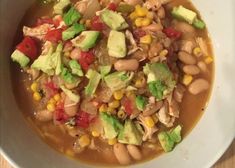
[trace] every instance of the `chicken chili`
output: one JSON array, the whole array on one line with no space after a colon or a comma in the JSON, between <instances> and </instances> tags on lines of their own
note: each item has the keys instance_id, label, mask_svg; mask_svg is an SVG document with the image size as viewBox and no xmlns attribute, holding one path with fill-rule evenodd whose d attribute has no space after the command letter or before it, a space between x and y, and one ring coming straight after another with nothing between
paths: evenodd
<instances>
[{"instance_id":1,"label":"chicken chili","mask_svg":"<svg viewBox=\"0 0 235 168\"><path fill-rule=\"evenodd\" d=\"M196 123L205 107L208 100L212 84L213 72L213 58L210 41L205 24L191 3L185 0L116 0L112 1L106 0L85 0L79 1L61 0L57 1L49 0L35 3L26 14L23 20L23 34L10 58L19 64L23 73L19 73L19 69L12 67L13 85L18 85L14 89L18 103L30 123L45 141L59 151L70 157L93 164L114 165L126 165L148 160L163 152L171 152Z\"/></svg>"}]
</instances>

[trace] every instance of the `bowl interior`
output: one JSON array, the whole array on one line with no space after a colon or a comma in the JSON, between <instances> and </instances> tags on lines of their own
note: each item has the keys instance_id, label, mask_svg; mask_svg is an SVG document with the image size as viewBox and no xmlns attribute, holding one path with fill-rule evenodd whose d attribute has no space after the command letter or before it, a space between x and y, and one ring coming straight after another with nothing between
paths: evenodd
<instances>
[{"instance_id":1,"label":"bowl interior","mask_svg":"<svg viewBox=\"0 0 235 168\"><path fill-rule=\"evenodd\" d=\"M223 1L205 0L194 0L193 2L206 22L213 42L215 57L215 78L211 100L204 114L192 132L177 146L173 152L161 156L156 159L132 167L159 167L164 168L177 166L181 168L194 167L209 167L215 162L228 146L234 137L235 133L235 117L233 101L234 97L235 75L232 74L235 70L235 55L233 50L235 43L235 20L231 17L235 15L235 1L231 0ZM49 167L53 168L76 167L90 167L78 162L65 157L52 149L40 139L26 123L23 118L23 116L17 107L10 79L10 55L13 39L19 23L26 9L32 4L33 0L26 1L22 0L13 1L1 0L0 5L0 20L1 24L0 31L0 69L1 81L0 85L1 91L0 103L1 118L0 116L1 132L1 150L12 164L16 167L25 167L44 168Z\"/></svg>"}]
</instances>

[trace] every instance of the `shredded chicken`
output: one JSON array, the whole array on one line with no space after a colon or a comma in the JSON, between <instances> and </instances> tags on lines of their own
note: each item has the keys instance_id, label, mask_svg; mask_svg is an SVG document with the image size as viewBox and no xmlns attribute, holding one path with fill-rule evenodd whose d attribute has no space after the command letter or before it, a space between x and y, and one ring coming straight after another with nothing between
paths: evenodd
<instances>
[{"instance_id":1,"label":"shredded chicken","mask_svg":"<svg viewBox=\"0 0 235 168\"><path fill-rule=\"evenodd\" d=\"M186 89L183 85L179 84L178 84L174 90L173 95L174 99L178 102L181 103L183 98L184 93L186 90Z\"/></svg>"},{"instance_id":2,"label":"shredded chicken","mask_svg":"<svg viewBox=\"0 0 235 168\"><path fill-rule=\"evenodd\" d=\"M38 38L36 39L42 40L44 36L45 36L48 31L53 29L53 25L49 24L42 24L42 25L35 27L31 28L26 26L23 27L23 30L24 36L28 36Z\"/></svg>"},{"instance_id":3,"label":"shredded chicken","mask_svg":"<svg viewBox=\"0 0 235 168\"><path fill-rule=\"evenodd\" d=\"M169 109L169 115L170 115L177 118L179 117L179 106L175 99L174 99L172 94L170 94L167 98L168 103L169 107L168 105Z\"/></svg>"},{"instance_id":4,"label":"shredded chicken","mask_svg":"<svg viewBox=\"0 0 235 168\"><path fill-rule=\"evenodd\" d=\"M163 103L162 101L157 101L159 102L151 103L147 104L146 107L143 112L143 116L149 116L155 113L162 107Z\"/></svg>"},{"instance_id":5,"label":"shredded chicken","mask_svg":"<svg viewBox=\"0 0 235 168\"><path fill-rule=\"evenodd\" d=\"M188 52L186 53L192 54L192 51L195 46L195 43L193 41L189 40L183 40L181 43L180 49L183 51Z\"/></svg>"},{"instance_id":6,"label":"shredded chicken","mask_svg":"<svg viewBox=\"0 0 235 168\"><path fill-rule=\"evenodd\" d=\"M204 38L199 37L195 39L197 40L196 41L199 46L200 47L202 52L204 56L208 56L208 50L206 42L202 39Z\"/></svg>"},{"instance_id":7,"label":"shredded chicken","mask_svg":"<svg viewBox=\"0 0 235 168\"><path fill-rule=\"evenodd\" d=\"M143 142L144 141L151 139L152 139L153 134L158 131L158 129L155 124L153 128L152 126L151 128L146 125L145 122L145 118L141 113L138 117L139 123L140 124L144 127L144 134L142 138Z\"/></svg>"},{"instance_id":8,"label":"shredded chicken","mask_svg":"<svg viewBox=\"0 0 235 168\"><path fill-rule=\"evenodd\" d=\"M162 5L162 4L161 0L146 0L146 3L145 1L144 6L148 9L152 9L153 11L157 11Z\"/></svg>"},{"instance_id":9,"label":"shredded chicken","mask_svg":"<svg viewBox=\"0 0 235 168\"><path fill-rule=\"evenodd\" d=\"M172 127L175 120L175 117L171 117L169 114L169 106L167 101L164 101L164 104L161 108L157 114L159 121L165 125L167 127Z\"/></svg>"},{"instance_id":10,"label":"shredded chicken","mask_svg":"<svg viewBox=\"0 0 235 168\"><path fill-rule=\"evenodd\" d=\"M130 55L137 51L138 50L142 50L142 48L138 47L136 42L134 38L132 33L128 30L127 29L125 33L127 38L130 42L132 46L131 45L131 49L129 49L128 54L129 55Z\"/></svg>"},{"instance_id":11,"label":"shredded chicken","mask_svg":"<svg viewBox=\"0 0 235 168\"><path fill-rule=\"evenodd\" d=\"M31 76L32 80L36 80L39 76L40 75L40 71L32 68L30 68L25 71Z\"/></svg>"}]
</instances>

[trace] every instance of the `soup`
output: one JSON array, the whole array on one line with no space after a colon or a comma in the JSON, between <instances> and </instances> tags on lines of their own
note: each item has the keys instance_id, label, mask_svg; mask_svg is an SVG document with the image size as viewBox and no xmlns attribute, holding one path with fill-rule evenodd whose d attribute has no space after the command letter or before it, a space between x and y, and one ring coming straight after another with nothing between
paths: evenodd
<instances>
[{"instance_id":1,"label":"soup","mask_svg":"<svg viewBox=\"0 0 235 168\"><path fill-rule=\"evenodd\" d=\"M19 106L28 122L44 141L58 151L74 159L95 165L122 165L133 164L149 160L165 152L170 152L192 129L202 114L208 101L213 80L213 56L211 44L205 24L191 2L185 0L155 1L128 0L124 2L95 1L97 0L73 2L62 0L56 4L52 3L44 4L37 2L27 11L19 28L19 32L16 37L17 46L11 57L14 61L19 63L21 67L12 64L12 78L15 96Z\"/></svg>"}]
</instances>

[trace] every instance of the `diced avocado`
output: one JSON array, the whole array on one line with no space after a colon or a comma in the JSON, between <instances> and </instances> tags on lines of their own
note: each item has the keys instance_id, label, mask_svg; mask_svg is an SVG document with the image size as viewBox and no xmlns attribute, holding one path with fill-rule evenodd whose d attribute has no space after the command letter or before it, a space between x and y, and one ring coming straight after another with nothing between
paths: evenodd
<instances>
[{"instance_id":1,"label":"diced avocado","mask_svg":"<svg viewBox=\"0 0 235 168\"><path fill-rule=\"evenodd\" d=\"M70 60L69 63L69 67L71 68L72 72L72 74L74 74L78 76L83 76L84 75L80 65L76 60Z\"/></svg>"},{"instance_id":2,"label":"diced avocado","mask_svg":"<svg viewBox=\"0 0 235 168\"><path fill-rule=\"evenodd\" d=\"M112 66L110 65L103 65L105 66L101 66L99 67L100 73L102 77L102 78L108 74L111 70Z\"/></svg>"},{"instance_id":3,"label":"diced avocado","mask_svg":"<svg viewBox=\"0 0 235 168\"><path fill-rule=\"evenodd\" d=\"M62 71L60 75L65 82L69 84L74 84L78 82L78 78L74 76L71 72L69 72L68 68L64 67L62 67Z\"/></svg>"},{"instance_id":4,"label":"diced avocado","mask_svg":"<svg viewBox=\"0 0 235 168\"><path fill-rule=\"evenodd\" d=\"M174 7L172 11L172 15L176 18L183 20L189 23L189 24L193 24L194 20L196 19L197 15L195 12L190 10L186 8L181 5L177 7Z\"/></svg>"},{"instance_id":5,"label":"diced avocado","mask_svg":"<svg viewBox=\"0 0 235 168\"><path fill-rule=\"evenodd\" d=\"M74 93L70 90L65 87L66 86L61 85L60 87L63 91L69 98L71 100L75 103L78 103L80 100L80 96Z\"/></svg>"},{"instance_id":6,"label":"diced avocado","mask_svg":"<svg viewBox=\"0 0 235 168\"><path fill-rule=\"evenodd\" d=\"M59 0L59 1L56 5L55 4L53 8L54 10L54 14L58 14L62 15L64 11L65 8L69 5L70 5L70 0Z\"/></svg>"},{"instance_id":7,"label":"diced avocado","mask_svg":"<svg viewBox=\"0 0 235 168\"><path fill-rule=\"evenodd\" d=\"M73 7L71 7L67 13L63 16L63 19L66 25L70 26L71 25L74 23L75 23L81 18L81 14Z\"/></svg>"},{"instance_id":8,"label":"diced avocado","mask_svg":"<svg viewBox=\"0 0 235 168\"><path fill-rule=\"evenodd\" d=\"M205 27L205 23L201 20L196 18L193 23L193 26L196 28L200 29L204 29Z\"/></svg>"},{"instance_id":9,"label":"diced avocado","mask_svg":"<svg viewBox=\"0 0 235 168\"><path fill-rule=\"evenodd\" d=\"M95 70L89 69L86 75L86 76L89 80L89 82L87 86L85 88L85 94L91 96L94 94L97 88L101 78L101 75L97 72Z\"/></svg>"},{"instance_id":10,"label":"diced avocado","mask_svg":"<svg viewBox=\"0 0 235 168\"><path fill-rule=\"evenodd\" d=\"M101 112L103 113L100 113L100 117L104 130L104 137L108 139L112 139L116 137L123 128L123 126L119 121L118 119L113 116L110 115L105 112Z\"/></svg>"},{"instance_id":11,"label":"diced avocado","mask_svg":"<svg viewBox=\"0 0 235 168\"><path fill-rule=\"evenodd\" d=\"M80 35L75 38L76 39L71 40L74 46L77 47L81 48L81 50L86 51L87 51L94 46L98 38L100 33L98 32L100 31L83 31Z\"/></svg>"},{"instance_id":12,"label":"diced avocado","mask_svg":"<svg viewBox=\"0 0 235 168\"><path fill-rule=\"evenodd\" d=\"M122 72L115 72L108 75L104 77L104 80L108 87L113 91L119 90L126 87L129 83L131 79L132 79L134 74L133 72L129 74L128 74L124 71L120 71ZM123 75L127 75L127 78L123 80Z\"/></svg>"},{"instance_id":13,"label":"diced avocado","mask_svg":"<svg viewBox=\"0 0 235 168\"><path fill-rule=\"evenodd\" d=\"M112 30L109 35L108 40L107 46L108 50L108 54L113 57L120 58L122 58L126 56L126 46L125 37L124 33L113 30Z\"/></svg>"},{"instance_id":14,"label":"diced avocado","mask_svg":"<svg viewBox=\"0 0 235 168\"><path fill-rule=\"evenodd\" d=\"M118 7L117 8L117 12L126 13L130 13L134 11L135 9L136 8L132 5L130 5L126 3L120 3Z\"/></svg>"},{"instance_id":15,"label":"diced avocado","mask_svg":"<svg viewBox=\"0 0 235 168\"><path fill-rule=\"evenodd\" d=\"M124 127L121 131L118 137L118 142L126 144L139 145L141 145L142 141L142 136L141 134L134 123L129 119L125 121L125 123Z\"/></svg>"},{"instance_id":16,"label":"diced avocado","mask_svg":"<svg viewBox=\"0 0 235 168\"><path fill-rule=\"evenodd\" d=\"M62 64L61 63L61 55L63 47L61 43L59 43L57 47L55 52L53 54L53 46L50 47L49 52L45 55L41 55L35 60L31 66L31 68L35 69L40 70L49 75L54 75L54 72L57 76L58 75L61 73Z\"/></svg>"},{"instance_id":17,"label":"diced avocado","mask_svg":"<svg viewBox=\"0 0 235 168\"><path fill-rule=\"evenodd\" d=\"M164 92L167 88L166 84L165 86L164 83L162 81L158 80L157 81L153 81L149 83L148 84L148 88L151 94L155 97L156 97L157 100L162 100L163 98Z\"/></svg>"},{"instance_id":18,"label":"diced avocado","mask_svg":"<svg viewBox=\"0 0 235 168\"><path fill-rule=\"evenodd\" d=\"M125 20L122 16L122 15L116 12L106 9L102 11L101 16L102 21L112 29L115 30L122 30L128 27L128 25Z\"/></svg>"},{"instance_id":19,"label":"diced avocado","mask_svg":"<svg viewBox=\"0 0 235 168\"><path fill-rule=\"evenodd\" d=\"M138 95L137 97L136 95L135 104L136 102L136 106L139 110L143 111L145 106L146 106L147 102L146 98L142 96Z\"/></svg>"},{"instance_id":20,"label":"diced avocado","mask_svg":"<svg viewBox=\"0 0 235 168\"><path fill-rule=\"evenodd\" d=\"M159 133L158 136L159 141L161 145L165 152L167 152L172 151L176 143L179 143L181 140L181 129L182 129L180 125L178 125L178 126L174 128L174 129L167 132L165 131Z\"/></svg>"},{"instance_id":21,"label":"diced avocado","mask_svg":"<svg viewBox=\"0 0 235 168\"><path fill-rule=\"evenodd\" d=\"M73 25L64 31L62 33L62 39L65 41L69 39L74 38L74 36L81 32L85 30L85 26L81 24L75 23Z\"/></svg>"},{"instance_id":22,"label":"diced avocado","mask_svg":"<svg viewBox=\"0 0 235 168\"><path fill-rule=\"evenodd\" d=\"M11 57L11 59L15 62L19 63L21 67L23 67L27 66L30 61L30 59L25 55L23 53L16 49L12 54Z\"/></svg>"}]
</instances>

